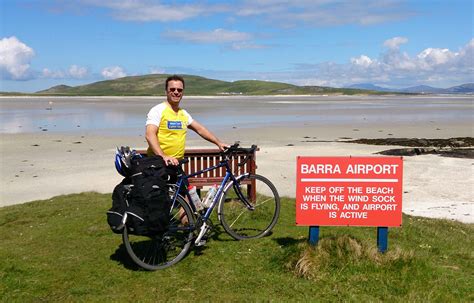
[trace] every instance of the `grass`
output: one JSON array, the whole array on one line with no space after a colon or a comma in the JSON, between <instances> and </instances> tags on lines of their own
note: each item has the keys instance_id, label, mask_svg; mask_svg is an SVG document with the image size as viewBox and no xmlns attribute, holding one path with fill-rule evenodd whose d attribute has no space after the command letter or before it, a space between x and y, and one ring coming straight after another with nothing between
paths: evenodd
<instances>
[{"instance_id":1,"label":"grass","mask_svg":"<svg viewBox=\"0 0 474 303\"><path fill-rule=\"evenodd\" d=\"M183 75L186 82L186 95L190 96L217 95L239 94L246 95L287 95L304 94L308 95L315 94L343 94L347 95L362 94L385 94L387 93L366 90L312 86L298 86L285 83L254 80L246 80L230 82L206 78L193 75ZM164 84L168 74L151 74L151 75L133 76L125 77L112 80L101 81L79 86L73 87L62 85L55 86L31 95L66 96L164 96Z\"/></svg>"},{"instance_id":2,"label":"grass","mask_svg":"<svg viewBox=\"0 0 474 303\"><path fill-rule=\"evenodd\" d=\"M102 302L134 301L141 302L172 301L275 301L280 302L295 301L306 302L325 301L454 302L472 302L474 285L473 273L474 227L470 225L450 221L404 216L403 227L389 229L389 252L383 256L376 252L376 228L321 227L320 244L316 248L307 244L308 228L294 226L294 199L283 199L280 220L271 236L258 240L234 241L219 228L204 248L194 250L181 262L163 271L149 272L140 270L129 260L119 235L112 234L106 222L105 212L110 207L111 199L109 194L84 193L57 197L47 200L0 208L0 302L73 302L77 301Z\"/></svg>"}]
</instances>

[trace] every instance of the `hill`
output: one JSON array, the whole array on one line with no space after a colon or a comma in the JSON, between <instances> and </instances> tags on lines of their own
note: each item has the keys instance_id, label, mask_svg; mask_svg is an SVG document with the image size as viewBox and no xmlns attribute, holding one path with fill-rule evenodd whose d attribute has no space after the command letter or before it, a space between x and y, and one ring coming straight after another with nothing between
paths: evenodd
<instances>
[{"instance_id":1,"label":"hill","mask_svg":"<svg viewBox=\"0 0 474 303\"><path fill-rule=\"evenodd\" d=\"M60 93L67 90L71 89L73 87L66 85L57 85L52 87L47 90L45 90L49 92L50 93ZM39 91L38 93L40 93Z\"/></svg>"},{"instance_id":2,"label":"hill","mask_svg":"<svg viewBox=\"0 0 474 303\"><path fill-rule=\"evenodd\" d=\"M304 94L306 95L317 94L377 94L380 92L364 91L357 89L337 88L314 86L300 86L278 82L251 80L243 80L231 82L205 78L193 75L184 75L186 83L186 94L199 96L206 95L288 95ZM72 95L81 96L143 96L164 95L164 82L169 75L165 74L153 74L151 75L124 77L118 79L102 81L80 86L72 87L64 85L60 85L35 93L38 95L59 95L68 96Z\"/></svg>"},{"instance_id":3,"label":"hill","mask_svg":"<svg viewBox=\"0 0 474 303\"><path fill-rule=\"evenodd\" d=\"M355 89L367 90L383 92L398 92L418 94L474 94L474 83L469 83L451 87L445 89L441 88L433 87L425 85L414 86L405 88L396 89L392 89L375 85L370 83L361 83L348 86L348 88Z\"/></svg>"},{"instance_id":4,"label":"hill","mask_svg":"<svg viewBox=\"0 0 474 303\"><path fill-rule=\"evenodd\" d=\"M348 88L359 89L367 90L380 91L390 92L394 90L387 88L379 86L369 83L360 83L358 84L354 84L350 86L348 86Z\"/></svg>"},{"instance_id":5,"label":"hill","mask_svg":"<svg viewBox=\"0 0 474 303\"><path fill-rule=\"evenodd\" d=\"M453 93L474 93L474 83L468 83L462 85L451 87L445 90L446 92Z\"/></svg>"},{"instance_id":6,"label":"hill","mask_svg":"<svg viewBox=\"0 0 474 303\"><path fill-rule=\"evenodd\" d=\"M438 88L433 87L425 85L418 85L420 86L415 86L406 88L401 91L413 93L420 93L424 94L429 93L427 94L439 93L443 93L444 89Z\"/></svg>"}]
</instances>

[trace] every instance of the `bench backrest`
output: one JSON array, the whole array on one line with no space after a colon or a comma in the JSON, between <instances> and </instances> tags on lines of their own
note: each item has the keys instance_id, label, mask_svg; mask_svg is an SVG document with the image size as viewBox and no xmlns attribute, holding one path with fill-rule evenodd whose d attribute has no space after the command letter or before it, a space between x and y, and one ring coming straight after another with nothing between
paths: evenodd
<instances>
[{"instance_id":1,"label":"bench backrest","mask_svg":"<svg viewBox=\"0 0 474 303\"><path fill-rule=\"evenodd\" d=\"M221 158L219 149L186 149L184 157L189 159L189 162L182 166L186 174L190 174L218 164ZM257 169L256 160L256 152L248 156L247 162L242 166L238 166L238 163L242 162L248 154L242 152L234 154L234 155L230 162L231 168L235 176L246 173L250 173L255 174ZM220 183L225 175L225 168L222 168L213 170L188 179L189 183L199 188L206 186L211 186L214 184L220 184ZM136 150L141 154L146 155L146 150Z\"/></svg>"},{"instance_id":2,"label":"bench backrest","mask_svg":"<svg viewBox=\"0 0 474 303\"><path fill-rule=\"evenodd\" d=\"M218 164L221 159L220 152L218 149L190 149L185 151L185 157L189 159L189 161L184 167L185 174L190 174ZM247 173L255 174L257 166L256 165L256 151L252 154L248 155L242 152L238 153L235 153L230 161L230 166L235 176L242 174ZM214 184L220 184L225 174L225 168L222 168L213 170L188 179L190 184L196 186L198 190L204 186L211 186ZM247 186L247 197L252 201L256 200L256 185L254 180L248 180L240 183ZM247 158L248 157L244 165L241 166L237 165Z\"/></svg>"},{"instance_id":3,"label":"bench backrest","mask_svg":"<svg viewBox=\"0 0 474 303\"><path fill-rule=\"evenodd\" d=\"M189 158L189 162L183 167L186 174L190 174L218 164L221 159L220 152L218 149L187 149L185 152L185 158ZM249 155L246 163L242 166L237 165L247 157L247 153L236 153L230 162L231 168L233 172L236 176L241 174L248 173L255 174L257 166L256 165L256 152L250 155ZM199 188L208 185L219 184L225 175L225 168L221 168L207 172L188 179L191 184Z\"/></svg>"}]
</instances>

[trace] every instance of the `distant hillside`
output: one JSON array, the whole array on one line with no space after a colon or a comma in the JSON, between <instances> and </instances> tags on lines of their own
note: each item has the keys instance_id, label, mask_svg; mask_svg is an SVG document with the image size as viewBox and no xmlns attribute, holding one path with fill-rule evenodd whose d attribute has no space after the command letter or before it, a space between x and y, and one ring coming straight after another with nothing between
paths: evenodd
<instances>
[{"instance_id":1,"label":"distant hillside","mask_svg":"<svg viewBox=\"0 0 474 303\"><path fill-rule=\"evenodd\" d=\"M349 86L347 88L360 89L367 89L372 91L389 92L399 92L421 94L474 94L474 83L469 83L451 87L446 89L433 87L425 85L415 86L406 88L396 89L392 89L383 87L368 83L362 83Z\"/></svg>"},{"instance_id":2,"label":"distant hillside","mask_svg":"<svg viewBox=\"0 0 474 303\"><path fill-rule=\"evenodd\" d=\"M327 94L379 94L379 92L365 91L354 89L313 86L298 86L286 83L252 80L245 80L230 82L217 80L191 75L184 75L186 83L186 94L199 96L206 95L266 95ZM35 94L44 95L106 96L141 96L164 95L164 82L169 75L165 74L154 74L150 75L126 77L112 80L102 81L80 86L72 87L64 85L55 86L49 89L40 91Z\"/></svg>"},{"instance_id":3,"label":"distant hillside","mask_svg":"<svg viewBox=\"0 0 474 303\"><path fill-rule=\"evenodd\" d=\"M443 93L444 89L438 88L433 87L424 85L418 85L420 86L415 86L406 88L402 90L403 92L416 93L428 93L430 94Z\"/></svg>"},{"instance_id":4,"label":"distant hillside","mask_svg":"<svg viewBox=\"0 0 474 303\"><path fill-rule=\"evenodd\" d=\"M453 93L473 93L474 91L474 83L469 83L461 85L452 87L451 87L445 90L446 92Z\"/></svg>"},{"instance_id":5,"label":"distant hillside","mask_svg":"<svg viewBox=\"0 0 474 303\"><path fill-rule=\"evenodd\" d=\"M362 83L358 84L354 84L350 86L348 86L348 88L359 89L368 90L379 91L383 91L387 92L394 91L391 89L382 87L374 85L375 84L365 83Z\"/></svg>"}]
</instances>

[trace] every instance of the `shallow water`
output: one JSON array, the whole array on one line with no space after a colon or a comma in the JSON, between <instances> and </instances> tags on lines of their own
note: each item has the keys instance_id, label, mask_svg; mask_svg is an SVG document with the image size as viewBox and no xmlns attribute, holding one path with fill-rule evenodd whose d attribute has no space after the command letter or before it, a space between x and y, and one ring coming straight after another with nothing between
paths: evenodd
<instances>
[{"instance_id":1,"label":"shallow water","mask_svg":"<svg viewBox=\"0 0 474 303\"><path fill-rule=\"evenodd\" d=\"M197 120L212 129L223 127L253 128L263 126L276 126L301 127L310 123L314 126L347 126L354 125L361 126L374 124L407 125L416 125L452 123L472 125L474 115L473 96L266 96L262 97L250 96L236 96L234 97L184 97L182 105ZM164 97L26 97L0 97L0 133L75 132L112 135L143 135L146 115L150 108L163 101Z\"/></svg>"}]
</instances>

